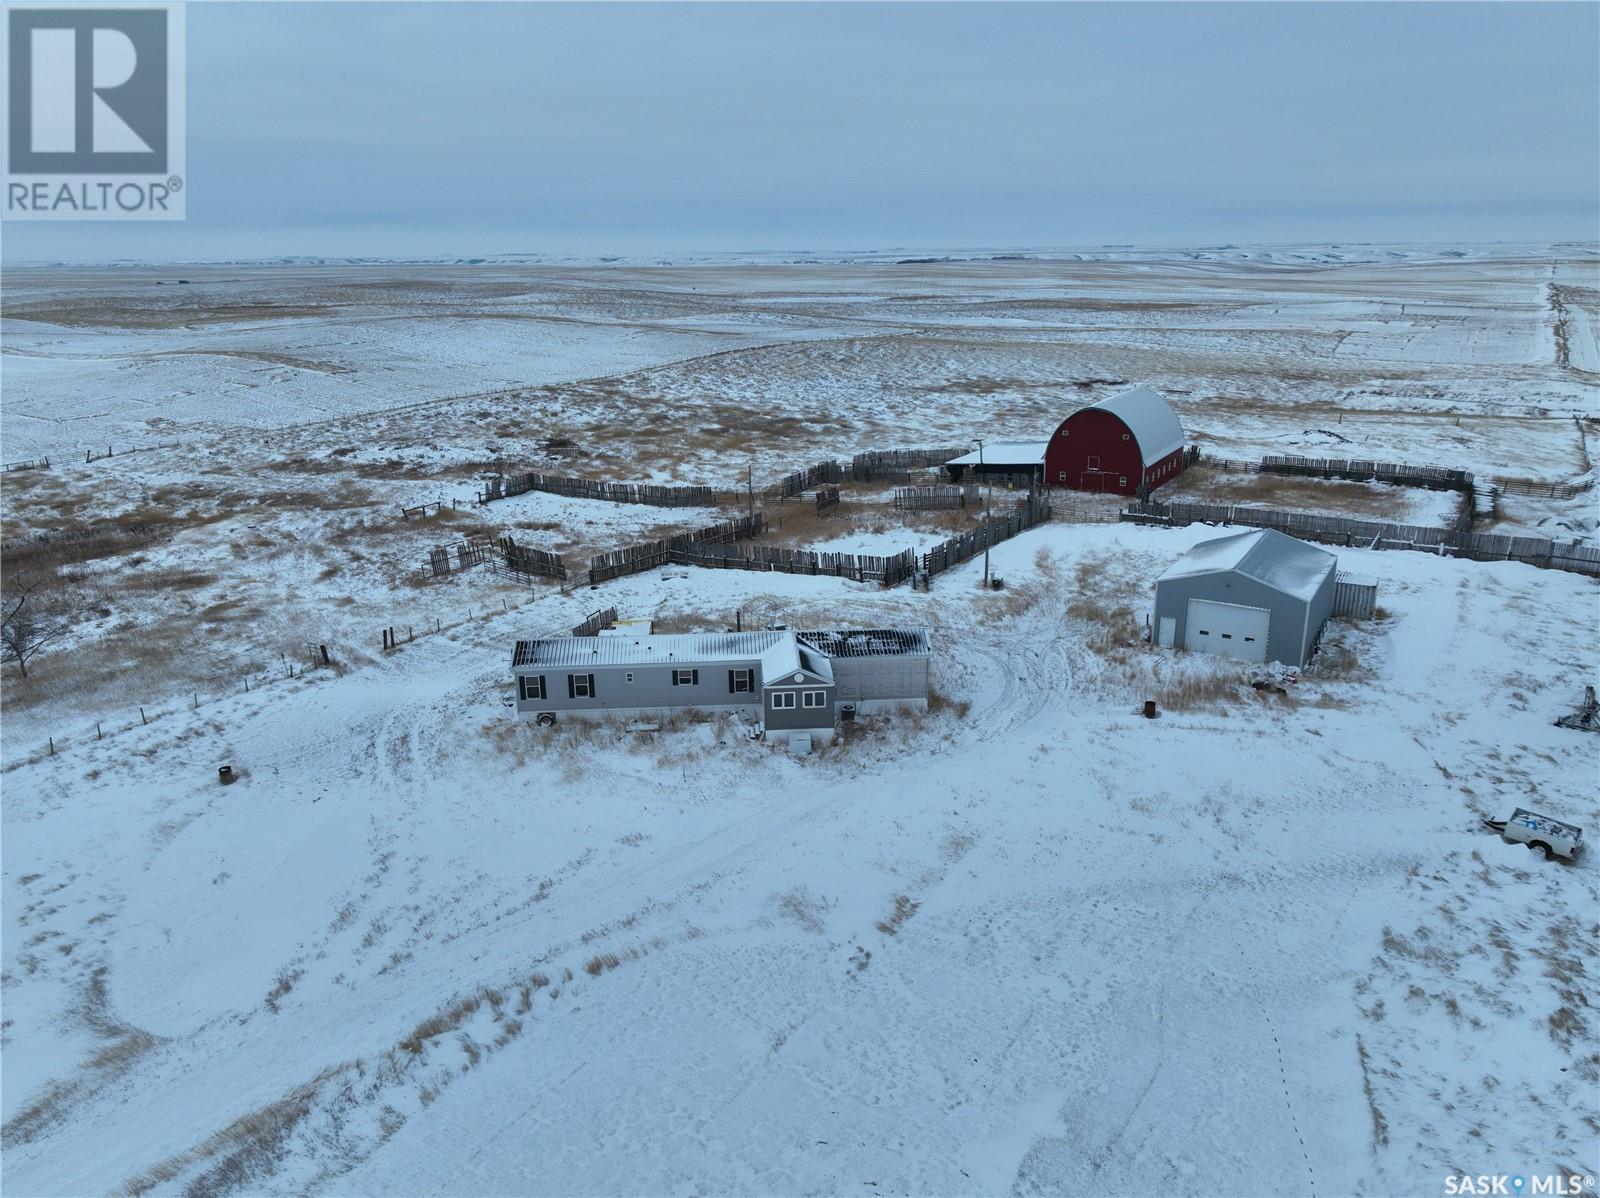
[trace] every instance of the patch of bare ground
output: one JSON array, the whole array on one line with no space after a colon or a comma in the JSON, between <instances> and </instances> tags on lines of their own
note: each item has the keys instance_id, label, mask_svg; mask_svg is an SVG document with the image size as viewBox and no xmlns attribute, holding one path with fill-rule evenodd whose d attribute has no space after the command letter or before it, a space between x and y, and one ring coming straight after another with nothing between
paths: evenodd
<instances>
[{"instance_id":1,"label":"patch of bare ground","mask_svg":"<svg viewBox=\"0 0 1600 1198\"><path fill-rule=\"evenodd\" d=\"M72 327L148 329L279 319L329 317L337 310L326 306L302 306L261 302L230 304L191 298L176 291L162 296L151 294L140 298L108 297L64 303L44 302L5 305L4 313L7 318L48 323Z\"/></svg>"},{"instance_id":2,"label":"patch of bare ground","mask_svg":"<svg viewBox=\"0 0 1600 1198\"><path fill-rule=\"evenodd\" d=\"M767 543L803 548L850 535L876 535L905 532L908 548L917 541L931 538L946 539L973 526L981 514L977 508L932 511L900 510L887 503L842 500L837 507L821 514L817 514L813 495L807 494L797 500L763 505L770 531L761 539Z\"/></svg>"},{"instance_id":3,"label":"patch of bare ground","mask_svg":"<svg viewBox=\"0 0 1600 1198\"><path fill-rule=\"evenodd\" d=\"M1222 471L1201 461L1162 488L1156 497L1163 502L1180 501L1343 513L1359 517L1409 523L1410 497L1407 488L1337 480L1306 479L1294 476Z\"/></svg>"}]
</instances>

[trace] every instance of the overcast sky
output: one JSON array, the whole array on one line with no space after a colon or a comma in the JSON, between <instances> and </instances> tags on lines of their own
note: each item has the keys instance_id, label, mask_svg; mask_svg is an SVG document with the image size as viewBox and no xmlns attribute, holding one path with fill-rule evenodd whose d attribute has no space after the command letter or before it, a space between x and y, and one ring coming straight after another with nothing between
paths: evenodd
<instances>
[{"instance_id":1,"label":"overcast sky","mask_svg":"<svg viewBox=\"0 0 1600 1198\"><path fill-rule=\"evenodd\" d=\"M6 223L5 260L195 259L284 255L469 255L518 251L590 254L736 250L1317 241L1592 239L1600 234L1600 5L1566 4L515 4L192 4L188 6L188 220L184 223Z\"/></svg>"}]
</instances>

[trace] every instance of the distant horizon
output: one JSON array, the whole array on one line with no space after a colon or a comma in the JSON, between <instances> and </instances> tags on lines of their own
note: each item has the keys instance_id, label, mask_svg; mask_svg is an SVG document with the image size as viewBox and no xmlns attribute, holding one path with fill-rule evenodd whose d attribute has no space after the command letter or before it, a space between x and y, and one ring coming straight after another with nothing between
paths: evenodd
<instances>
[{"instance_id":1,"label":"distant horizon","mask_svg":"<svg viewBox=\"0 0 1600 1198\"><path fill-rule=\"evenodd\" d=\"M1014 254L1019 260L1050 261L1054 255L1093 255L1313 250L1353 248L1418 250L1497 247L1568 248L1600 256L1600 238L1518 237L1425 240L1348 238L1274 241L1116 242L1060 244L1011 244L888 245L859 248L784 247L724 249L694 248L615 252L516 250L379 254L291 253L205 258L63 258L11 259L4 264L9 269L45 267L133 267L322 264L515 265L520 258L531 265L550 264L593 265L696 264L724 260L730 263L783 256L801 256L790 262L774 262L770 265L847 265L851 259L900 254L919 255L918 261L883 264L937 264L937 257L949 257L950 261L989 261Z\"/></svg>"}]
</instances>

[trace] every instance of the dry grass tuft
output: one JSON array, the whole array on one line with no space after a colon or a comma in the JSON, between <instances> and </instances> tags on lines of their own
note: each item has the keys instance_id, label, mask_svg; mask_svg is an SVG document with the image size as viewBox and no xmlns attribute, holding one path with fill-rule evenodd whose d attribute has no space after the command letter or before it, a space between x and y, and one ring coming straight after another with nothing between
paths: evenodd
<instances>
[{"instance_id":1,"label":"dry grass tuft","mask_svg":"<svg viewBox=\"0 0 1600 1198\"><path fill-rule=\"evenodd\" d=\"M893 910L886 918L877 922L874 926L885 935L895 936L903 924L911 918L920 908L919 902L902 894L895 897Z\"/></svg>"}]
</instances>

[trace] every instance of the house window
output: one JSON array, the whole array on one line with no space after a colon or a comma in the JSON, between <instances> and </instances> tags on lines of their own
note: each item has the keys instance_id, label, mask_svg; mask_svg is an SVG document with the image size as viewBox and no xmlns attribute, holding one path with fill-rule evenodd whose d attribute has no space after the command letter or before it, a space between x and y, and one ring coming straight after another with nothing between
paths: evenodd
<instances>
[{"instance_id":1,"label":"house window","mask_svg":"<svg viewBox=\"0 0 1600 1198\"><path fill-rule=\"evenodd\" d=\"M1068 478L1068 472L1064 470L1058 472L1058 481L1065 483Z\"/></svg>"},{"instance_id":2,"label":"house window","mask_svg":"<svg viewBox=\"0 0 1600 1198\"><path fill-rule=\"evenodd\" d=\"M1092 470L1098 470L1100 467L1100 456L1087 456L1087 469Z\"/></svg>"},{"instance_id":3,"label":"house window","mask_svg":"<svg viewBox=\"0 0 1600 1198\"><path fill-rule=\"evenodd\" d=\"M1119 476L1119 485L1124 486L1127 484L1127 476Z\"/></svg>"},{"instance_id":4,"label":"house window","mask_svg":"<svg viewBox=\"0 0 1600 1198\"><path fill-rule=\"evenodd\" d=\"M674 686L685 686L698 685L698 669L673 669L672 682Z\"/></svg>"},{"instance_id":5,"label":"house window","mask_svg":"<svg viewBox=\"0 0 1600 1198\"><path fill-rule=\"evenodd\" d=\"M793 709L796 705L794 692L774 692L771 697L771 706L774 710L785 709Z\"/></svg>"},{"instance_id":6,"label":"house window","mask_svg":"<svg viewBox=\"0 0 1600 1198\"><path fill-rule=\"evenodd\" d=\"M524 676L519 677L520 695L521 700L545 700L545 676Z\"/></svg>"},{"instance_id":7,"label":"house window","mask_svg":"<svg viewBox=\"0 0 1600 1198\"><path fill-rule=\"evenodd\" d=\"M588 674L572 674L568 676L569 692L569 698L595 698L595 691L594 674Z\"/></svg>"},{"instance_id":8,"label":"house window","mask_svg":"<svg viewBox=\"0 0 1600 1198\"><path fill-rule=\"evenodd\" d=\"M729 670L729 692L734 694L749 693L753 692L753 671L749 669Z\"/></svg>"},{"instance_id":9,"label":"house window","mask_svg":"<svg viewBox=\"0 0 1600 1198\"><path fill-rule=\"evenodd\" d=\"M826 706L826 692L820 690L803 692L803 706L807 708L821 708Z\"/></svg>"}]
</instances>

